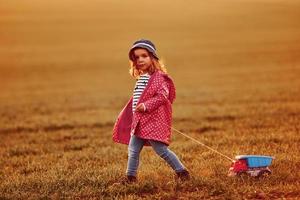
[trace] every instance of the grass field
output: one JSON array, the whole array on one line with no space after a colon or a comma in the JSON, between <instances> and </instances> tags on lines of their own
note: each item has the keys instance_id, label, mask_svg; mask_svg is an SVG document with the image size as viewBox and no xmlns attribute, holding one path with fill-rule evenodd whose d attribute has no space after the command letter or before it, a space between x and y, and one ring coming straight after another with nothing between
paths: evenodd
<instances>
[{"instance_id":1,"label":"grass field","mask_svg":"<svg viewBox=\"0 0 300 200\"><path fill-rule=\"evenodd\" d=\"M154 1L95 1L45 1L31 0L22 2L13 0L0 2L0 199L281 199L300 199L300 61L300 2L291 0L272 0ZM111 137L114 121L131 94L135 82L129 75L128 50L133 42L140 38L148 38L154 41L176 85L177 98L173 106L173 126L202 142L232 158L240 154L254 154L271 155L276 157L271 166L272 175L266 179L238 178L226 177L231 163L227 160L175 132L170 147L180 158L192 174L192 179L184 183L174 182L174 172L148 147L142 150L138 184L129 185L115 185L124 175L127 162L127 146L113 143Z\"/></svg>"}]
</instances>

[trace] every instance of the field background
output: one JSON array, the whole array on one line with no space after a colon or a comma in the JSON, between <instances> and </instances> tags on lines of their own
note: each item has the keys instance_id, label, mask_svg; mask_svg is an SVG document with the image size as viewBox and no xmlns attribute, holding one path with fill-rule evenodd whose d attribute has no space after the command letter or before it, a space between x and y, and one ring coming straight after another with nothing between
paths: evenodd
<instances>
[{"instance_id":1,"label":"field background","mask_svg":"<svg viewBox=\"0 0 300 200\"><path fill-rule=\"evenodd\" d=\"M227 0L181 1L177 0L151 1L91 0L81 1L62 0L44 1L34 0L22 1L12 0L8 1L0 0L0 195L0 199L143 199L251 199L300 198L300 135L300 2L296 0ZM231 162L174 132L170 149L176 152L192 174L192 180L181 184L175 183L172 170L149 148L142 150L138 184L127 186L115 184L124 176L127 162L127 150L125 145L116 144L111 141L112 126L117 115L129 98L135 82L129 75L128 50L134 41L141 38L152 39L176 84L177 98L174 104L173 125L178 129L231 157L240 154L258 154L276 156L271 168L274 174L265 180L230 178L226 176Z\"/></svg>"}]
</instances>

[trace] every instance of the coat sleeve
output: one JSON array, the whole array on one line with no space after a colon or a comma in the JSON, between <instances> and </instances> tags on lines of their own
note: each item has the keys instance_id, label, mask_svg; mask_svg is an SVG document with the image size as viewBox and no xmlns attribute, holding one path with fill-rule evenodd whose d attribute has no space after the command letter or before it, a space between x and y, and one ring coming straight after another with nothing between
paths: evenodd
<instances>
[{"instance_id":1,"label":"coat sleeve","mask_svg":"<svg viewBox=\"0 0 300 200\"><path fill-rule=\"evenodd\" d=\"M164 81L161 85L158 90L153 97L148 100L144 102L143 102L146 108L146 112L151 112L153 111L162 105L168 102L169 100L169 89L168 85L166 81Z\"/></svg>"}]
</instances>

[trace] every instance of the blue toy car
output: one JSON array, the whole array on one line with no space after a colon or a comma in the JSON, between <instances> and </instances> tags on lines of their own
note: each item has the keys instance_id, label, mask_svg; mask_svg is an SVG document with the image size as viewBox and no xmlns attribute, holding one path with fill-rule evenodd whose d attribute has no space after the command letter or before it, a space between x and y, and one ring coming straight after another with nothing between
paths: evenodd
<instances>
[{"instance_id":1,"label":"blue toy car","mask_svg":"<svg viewBox=\"0 0 300 200\"><path fill-rule=\"evenodd\" d=\"M265 177L270 175L271 173L271 169L270 171L269 167L271 164L274 157L269 156L257 155L239 155L235 157L236 160L232 163L231 167L230 167L228 175L231 176L236 176L249 175L255 177Z\"/></svg>"}]
</instances>

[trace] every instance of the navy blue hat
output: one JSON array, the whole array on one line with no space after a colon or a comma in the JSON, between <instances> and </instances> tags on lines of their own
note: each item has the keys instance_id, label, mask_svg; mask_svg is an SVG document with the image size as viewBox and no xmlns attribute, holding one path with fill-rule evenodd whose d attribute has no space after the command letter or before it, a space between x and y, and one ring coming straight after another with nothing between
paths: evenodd
<instances>
[{"instance_id":1,"label":"navy blue hat","mask_svg":"<svg viewBox=\"0 0 300 200\"><path fill-rule=\"evenodd\" d=\"M133 60L133 56L132 54L134 49L141 48L148 50L155 58L159 60L159 59L156 53L156 48L154 44L149 40L144 39L140 39L133 43L133 46L131 48L129 52L129 56L130 60L134 61Z\"/></svg>"}]
</instances>

